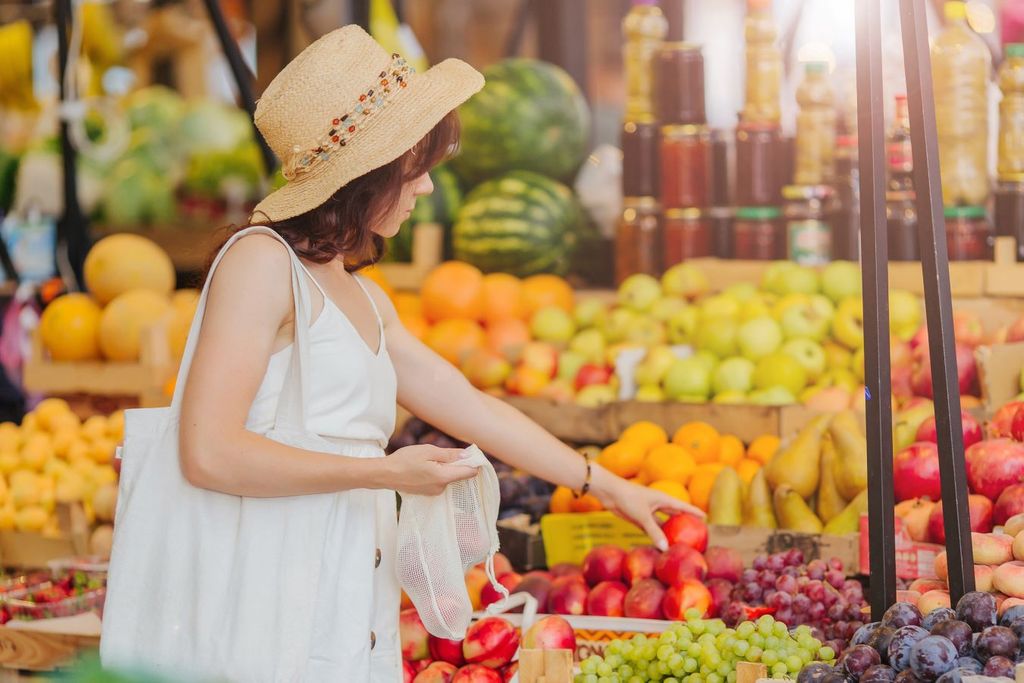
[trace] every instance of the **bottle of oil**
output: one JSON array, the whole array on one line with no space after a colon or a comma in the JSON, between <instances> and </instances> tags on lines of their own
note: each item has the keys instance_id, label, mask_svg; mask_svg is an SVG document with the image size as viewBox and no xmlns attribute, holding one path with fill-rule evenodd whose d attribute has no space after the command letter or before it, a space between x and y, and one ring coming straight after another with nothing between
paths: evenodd
<instances>
[{"instance_id":1,"label":"bottle of oil","mask_svg":"<svg viewBox=\"0 0 1024 683\"><path fill-rule=\"evenodd\" d=\"M633 0L632 7L622 22L624 41L623 55L627 93L625 113L625 120L640 123L648 123L654 121L654 111L652 99L652 57L668 32L668 23L656 0Z\"/></svg>"},{"instance_id":2,"label":"bottle of oil","mask_svg":"<svg viewBox=\"0 0 1024 683\"><path fill-rule=\"evenodd\" d=\"M776 43L777 32L771 12L771 0L747 0L748 10L745 22L746 66L745 104L742 114L743 123L778 124L780 120L780 97L782 70L782 60L781 53Z\"/></svg>"},{"instance_id":3,"label":"bottle of oil","mask_svg":"<svg viewBox=\"0 0 1024 683\"><path fill-rule=\"evenodd\" d=\"M796 91L796 98L800 108L797 118L795 164L795 184L800 185L817 185L832 182L834 175L834 154L836 139L836 115L833 91L828 79L828 65L824 62L808 62L805 67L805 78Z\"/></svg>"},{"instance_id":4,"label":"bottle of oil","mask_svg":"<svg viewBox=\"0 0 1024 683\"><path fill-rule=\"evenodd\" d=\"M1014 43L1006 46L1006 58L998 73L998 83L1003 95L1000 105L998 158L997 168L999 180L1024 181L1024 43Z\"/></svg>"}]
</instances>

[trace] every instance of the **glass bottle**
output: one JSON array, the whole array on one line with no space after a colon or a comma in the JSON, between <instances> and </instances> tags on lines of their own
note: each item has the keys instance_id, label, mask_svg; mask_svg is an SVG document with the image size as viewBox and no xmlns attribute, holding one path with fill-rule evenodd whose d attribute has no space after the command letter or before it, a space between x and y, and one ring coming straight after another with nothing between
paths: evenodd
<instances>
[{"instance_id":1,"label":"glass bottle","mask_svg":"<svg viewBox=\"0 0 1024 683\"><path fill-rule=\"evenodd\" d=\"M622 29L624 38L623 55L627 95L626 100L625 117L626 121L643 122L650 122L654 120L653 97L652 57L668 33L668 23L656 0L633 0L632 7L622 22Z\"/></svg>"},{"instance_id":2,"label":"glass bottle","mask_svg":"<svg viewBox=\"0 0 1024 683\"><path fill-rule=\"evenodd\" d=\"M998 83L1003 95L1000 104L998 158L997 167L999 180L1024 181L1024 43L1014 43L1006 46L1006 58L998 73Z\"/></svg>"},{"instance_id":3,"label":"glass bottle","mask_svg":"<svg viewBox=\"0 0 1024 683\"><path fill-rule=\"evenodd\" d=\"M744 122L778 124L781 116L780 105L780 98L782 71L782 55L776 43L777 32L771 10L771 0L747 0L748 13L745 22L746 66L745 103L741 118Z\"/></svg>"},{"instance_id":4,"label":"glass bottle","mask_svg":"<svg viewBox=\"0 0 1024 683\"><path fill-rule=\"evenodd\" d=\"M797 114L795 174L794 181L796 185L817 185L830 182L834 176L834 155L836 132L836 114L832 87L828 79L828 65L824 62L808 62L805 67L805 76L796 92L796 99L801 108Z\"/></svg>"}]
</instances>

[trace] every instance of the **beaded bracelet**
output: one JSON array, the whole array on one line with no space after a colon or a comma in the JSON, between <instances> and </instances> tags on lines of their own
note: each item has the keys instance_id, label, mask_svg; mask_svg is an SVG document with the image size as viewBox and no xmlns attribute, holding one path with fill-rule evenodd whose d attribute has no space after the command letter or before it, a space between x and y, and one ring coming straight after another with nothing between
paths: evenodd
<instances>
[{"instance_id":1,"label":"beaded bracelet","mask_svg":"<svg viewBox=\"0 0 1024 683\"><path fill-rule=\"evenodd\" d=\"M578 494L574 493L574 497L578 498L587 494L590 488L590 483L592 472L592 466L589 457L583 456L585 457L586 471L585 480Z\"/></svg>"}]
</instances>

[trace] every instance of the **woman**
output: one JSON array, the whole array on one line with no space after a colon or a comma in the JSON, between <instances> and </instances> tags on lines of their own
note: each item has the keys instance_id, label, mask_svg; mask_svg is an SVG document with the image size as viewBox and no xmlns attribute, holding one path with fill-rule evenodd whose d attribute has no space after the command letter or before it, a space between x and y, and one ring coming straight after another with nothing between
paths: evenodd
<instances>
[{"instance_id":1,"label":"woman","mask_svg":"<svg viewBox=\"0 0 1024 683\"><path fill-rule=\"evenodd\" d=\"M357 26L331 32L301 54L271 83L258 105L254 121L281 159L289 182L257 206L253 224L271 228L301 259L310 288L312 378L306 422L311 431L345 445L342 456L298 449L261 436L270 428L288 363L293 318L290 255L275 237L254 233L233 241L212 278L205 317L184 392L179 435L182 472L194 486L243 497L289 497L332 493L339 500L327 536L308 661L301 681L398 680L400 663L397 620L400 592L394 575L395 493L438 494L451 482L475 476L477 470L457 464L460 452L419 445L401 449L386 458L383 451L394 425L396 399L413 414L511 464L554 483L593 493L609 508L642 526L660 546L666 542L653 515L655 511L696 510L663 494L628 483L583 458L503 402L475 390L460 373L405 330L388 298L376 285L353 272L381 257L384 239L395 235L419 196L433 191L427 171L453 149L458 139L454 109L483 86L483 78L466 64L451 59L418 76L396 55L390 56Z\"/></svg>"}]
</instances>

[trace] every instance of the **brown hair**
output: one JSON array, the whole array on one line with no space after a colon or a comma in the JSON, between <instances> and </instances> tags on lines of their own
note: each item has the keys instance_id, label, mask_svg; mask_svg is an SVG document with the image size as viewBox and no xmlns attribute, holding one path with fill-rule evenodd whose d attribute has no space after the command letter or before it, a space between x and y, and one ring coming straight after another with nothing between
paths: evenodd
<instances>
[{"instance_id":1,"label":"brown hair","mask_svg":"<svg viewBox=\"0 0 1024 683\"><path fill-rule=\"evenodd\" d=\"M407 152L392 162L358 177L339 189L321 205L303 214L279 221L258 221L256 215L251 216L248 224L228 230L228 238L237 231L256 225L269 227L285 239L299 257L321 265L344 255L347 270L355 271L379 261L385 254L385 240L369 228L388 214L400 195L403 185L424 174L455 151L459 136L459 121L455 111L448 113L434 128Z\"/></svg>"}]
</instances>

